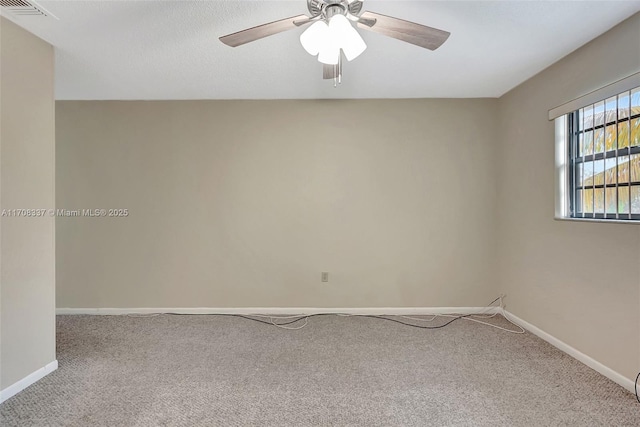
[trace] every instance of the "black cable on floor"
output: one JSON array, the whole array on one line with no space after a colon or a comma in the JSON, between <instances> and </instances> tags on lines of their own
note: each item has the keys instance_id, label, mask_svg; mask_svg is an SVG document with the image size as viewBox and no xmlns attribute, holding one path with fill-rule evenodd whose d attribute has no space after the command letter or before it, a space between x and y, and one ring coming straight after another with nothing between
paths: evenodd
<instances>
[{"instance_id":1,"label":"black cable on floor","mask_svg":"<svg viewBox=\"0 0 640 427\"><path fill-rule=\"evenodd\" d=\"M321 313L306 315L302 315L296 319L281 323L269 322L243 315L235 314L223 314L213 313L209 314L187 313L160 313L163 314L178 316L217 316L236 317L250 320L272 326L285 326L307 319L314 317L334 315L333 316L341 315L339 313ZM466 315L461 315L453 318L444 324L435 326L427 326L417 325L377 315L346 315L344 316L355 317L365 317L378 319L398 323L403 325L420 329L440 329L462 318L471 316L470 314ZM273 317L272 319L277 319L277 317Z\"/></svg>"},{"instance_id":2,"label":"black cable on floor","mask_svg":"<svg viewBox=\"0 0 640 427\"><path fill-rule=\"evenodd\" d=\"M367 317L385 320L416 328L423 329L439 329L449 325L457 320L462 318L472 316L469 314L467 315L461 315L453 318L447 322L441 325L435 326L426 326L416 325L389 318L381 316L371 315L362 315L358 317Z\"/></svg>"},{"instance_id":3,"label":"black cable on floor","mask_svg":"<svg viewBox=\"0 0 640 427\"><path fill-rule=\"evenodd\" d=\"M638 381L640 377L640 373L639 372L635 380L634 387L635 395L638 402L640 403L640 397L638 394Z\"/></svg>"},{"instance_id":4,"label":"black cable on floor","mask_svg":"<svg viewBox=\"0 0 640 427\"><path fill-rule=\"evenodd\" d=\"M175 316L217 316L234 317L246 319L272 326L279 326L281 325L285 326L296 322L304 318L304 317L283 323L277 323L274 325L274 323L258 319L243 315L235 314L208 313L179 313L172 312L168 313L158 313L163 314Z\"/></svg>"},{"instance_id":5,"label":"black cable on floor","mask_svg":"<svg viewBox=\"0 0 640 427\"><path fill-rule=\"evenodd\" d=\"M353 317L365 317L384 320L401 324L402 325L420 329L441 329L462 318L469 317L473 314L461 315L453 318L444 324L435 326L429 326L417 325L386 317L379 315L352 315L340 313L321 313L306 315L302 315L293 320L281 323L277 323L272 319L277 319L277 316L272 317L270 322L254 318L246 315L234 314L221 314L213 313L209 314L199 313L178 313L173 312L169 313L158 313L177 316L195 316L204 315L217 316L236 317L250 320L272 326L285 326L314 317L333 315L341 315ZM489 308L502 297L498 297L491 302L485 307Z\"/></svg>"}]
</instances>

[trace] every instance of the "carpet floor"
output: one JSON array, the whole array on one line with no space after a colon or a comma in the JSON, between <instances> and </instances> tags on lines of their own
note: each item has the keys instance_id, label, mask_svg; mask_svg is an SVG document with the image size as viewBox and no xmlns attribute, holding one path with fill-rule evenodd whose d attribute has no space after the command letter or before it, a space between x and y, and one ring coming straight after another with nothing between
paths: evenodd
<instances>
[{"instance_id":1,"label":"carpet floor","mask_svg":"<svg viewBox=\"0 0 640 427\"><path fill-rule=\"evenodd\" d=\"M444 328L433 330L417 329L373 318L325 316L311 318L305 329L285 330L235 317L162 315L153 317L99 316L57 316L57 350L59 369L0 405L0 424L4 426L409 426L640 426L640 406L631 393L531 334L516 335L461 319ZM504 318L498 316L490 321L508 327Z\"/></svg>"}]
</instances>

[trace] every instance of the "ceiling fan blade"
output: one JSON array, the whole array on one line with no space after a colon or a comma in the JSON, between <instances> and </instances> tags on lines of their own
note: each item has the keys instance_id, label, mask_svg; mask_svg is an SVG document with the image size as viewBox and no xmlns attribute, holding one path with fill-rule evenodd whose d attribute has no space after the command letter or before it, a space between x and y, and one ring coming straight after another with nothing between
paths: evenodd
<instances>
[{"instance_id":1,"label":"ceiling fan blade","mask_svg":"<svg viewBox=\"0 0 640 427\"><path fill-rule=\"evenodd\" d=\"M365 20L371 20L376 21L371 27L364 22L358 22L356 25L360 28L375 32L413 44L427 49L434 50L441 46L451 34L449 32L430 27L404 20L372 12L365 11L361 16Z\"/></svg>"},{"instance_id":2,"label":"ceiling fan blade","mask_svg":"<svg viewBox=\"0 0 640 427\"><path fill-rule=\"evenodd\" d=\"M269 23L247 29L231 34L220 37L220 41L229 46L235 47L263 38L285 31L294 29L306 23L311 22L309 17L305 15L296 16ZM308 21L298 25L293 23L297 21Z\"/></svg>"}]
</instances>

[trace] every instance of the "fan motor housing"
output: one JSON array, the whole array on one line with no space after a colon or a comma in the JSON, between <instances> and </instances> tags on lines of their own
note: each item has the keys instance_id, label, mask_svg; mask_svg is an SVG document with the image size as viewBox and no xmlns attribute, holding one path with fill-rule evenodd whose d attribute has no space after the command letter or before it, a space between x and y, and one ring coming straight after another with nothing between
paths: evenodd
<instances>
[{"instance_id":1,"label":"fan motor housing","mask_svg":"<svg viewBox=\"0 0 640 427\"><path fill-rule=\"evenodd\" d=\"M363 6L363 2L358 0L349 2L346 0L307 0L308 8L311 16L317 16L322 14L325 7L332 5L338 5L342 6L344 10L348 10L350 14L358 16L361 11Z\"/></svg>"}]
</instances>

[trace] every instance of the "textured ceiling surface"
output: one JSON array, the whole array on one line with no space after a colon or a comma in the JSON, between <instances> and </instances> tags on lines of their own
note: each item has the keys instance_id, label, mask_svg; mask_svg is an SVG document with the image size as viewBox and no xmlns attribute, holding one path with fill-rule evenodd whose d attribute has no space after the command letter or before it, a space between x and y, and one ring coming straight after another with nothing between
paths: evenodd
<instances>
[{"instance_id":1,"label":"textured ceiling surface","mask_svg":"<svg viewBox=\"0 0 640 427\"><path fill-rule=\"evenodd\" d=\"M232 49L218 41L219 36L257 25L307 12L305 0L275 1L43 1L37 2L58 18L3 15L56 46L56 99L241 99L498 97L639 10L640 1L389 1L365 0L363 9L393 16L449 31L453 34L441 48L433 52L374 33L359 30L369 47L360 57L344 65L343 83L337 88L322 78L322 66L303 50L299 42L300 28Z\"/></svg>"}]
</instances>

